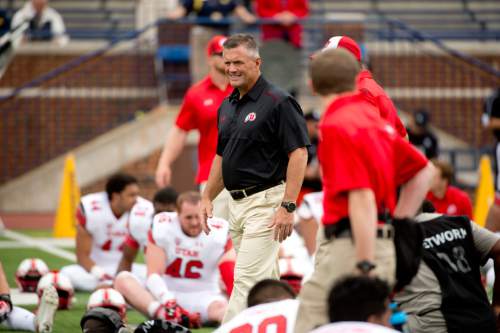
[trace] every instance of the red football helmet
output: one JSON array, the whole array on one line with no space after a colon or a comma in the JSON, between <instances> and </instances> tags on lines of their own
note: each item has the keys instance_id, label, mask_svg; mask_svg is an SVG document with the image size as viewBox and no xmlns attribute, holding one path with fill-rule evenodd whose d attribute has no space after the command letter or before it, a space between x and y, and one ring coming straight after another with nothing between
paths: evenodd
<instances>
[{"instance_id":1,"label":"red football helmet","mask_svg":"<svg viewBox=\"0 0 500 333\"><path fill-rule=\"evenodd\" d=\"M36 258L29 258L23 260L18 267L15 276L16 281L18 288L25 292L36 292L37 286L42 276L48 273L49 269L43 260Z\"/></svg>"},{"instance_id":2,"label":"red football helmet","mask_svg":"<svg viewBox=\"0 0 500 333\"><path fill-rule=\"evenodd\" d=\"M297 294L300 292L302 284L302 280L304 276L303 269L301 268L305 265L301 265L300 260L293 258L279 258L280 277L280 281L281 280L289 284L296 293Z\"/></svg>"},{"instance_id":3,"label":"red football helmet","mask_svg":"<svg viewBox=\"0 0 500 333\"><path fill-rule=\"evenodd\" d=\"M74 294L74 290L71 281L66 276L62 275L57 272L51 272L44 275L39 281L37 289L37 293L40 299L43 293L44 288L52 284L56 288L59 298L59 304L58 309L68 309L71 305Z\"/></svg>"}]
</instances>

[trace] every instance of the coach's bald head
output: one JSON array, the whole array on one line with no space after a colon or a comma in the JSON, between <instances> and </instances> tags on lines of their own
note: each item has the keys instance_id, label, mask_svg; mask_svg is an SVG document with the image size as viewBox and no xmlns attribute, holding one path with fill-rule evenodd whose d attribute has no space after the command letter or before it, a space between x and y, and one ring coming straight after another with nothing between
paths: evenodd
<instances>
[{"instance_id":1,"label":"coach's bald head","mask_svg":"<svg viewBox=\"0 0 500 333\"><path fill-rule=\"evenodd\" d=\"M360 70L360 64L350 52L341 48L336 49L328 49L316 55L310 63L309 69L313 90L318 94L322 96L326 96L334 94L338 94L355 90L355 80Z\"/></svg>"}]
</instances>

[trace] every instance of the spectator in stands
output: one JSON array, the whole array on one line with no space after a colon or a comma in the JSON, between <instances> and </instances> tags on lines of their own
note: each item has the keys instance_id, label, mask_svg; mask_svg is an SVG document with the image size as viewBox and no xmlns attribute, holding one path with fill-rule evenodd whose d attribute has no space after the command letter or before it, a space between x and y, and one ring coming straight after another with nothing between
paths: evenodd
<instances>
[{"instance_id":1,"label":"spectator in stands","mask_svg":"<svg viewBox=\"0 0 500 333\"><path fill-rule=\"evenodd\" d=\"M63 20L60 14L52 8L48 6L48 0L30 0L20 10L16 12L12 20L11 29L14 29L26 22L30 25L25 35L25 39L32 41L55 41L60 47L68 43L68 38Z\"/></svg>"},{"instance_id":2,"label":"spectator in stands","mask_svg":"<svg viewBox=\"0 0 500 333\"><path fill-rule=\"evenodd\" d=\"M230 15L234 13L245 23L249 24L254 23L256 19L239 0L213 0L209 1L181 0L177 8L168 14L167 18L174 19L179 19L192 13L201 21L190 29L190 46L191 50L190 61L191 82L195 83L203 79L207 74L208 70L206 65L205 46L209 43L210 39L217 35L229 35L229 25L225 19Z\"/></svg>"},{"instance_id":3,"label":"spectator in stands","mask_svg":"<svg viewBox=\"0 0 500 333\"><path fill-rule=\"evenodd\" d=\"M377 105L381 117L390 123L401 137L406 138L407 134L406 130L398 115L396 107L390 98L379 84L374 80L371 72L364 63L359 45L351 38L347 36L332 36L320 52L330 49L342 48L350 52L356 59L359 63L361 68L356 78L356 89L374 100ZM315 58L316 53L311 56L311 58Z\"/></svg>"},{"instance_id":4,"label":"spectator in stands","mask_svg":"<svg viewBox=\"0 0 500 333\"><path fill-rule=\"evenodd\" d=\"M464 215L472 220L472 203L467 193L452 185L454 178L454 171L451 165L443 161L433 160L433 163L436 167L437 171L432 182L430 191L427 195L427 199L432 203L438 213L455 216L460 215Z\"/></svg>"},{"instance_id":5,"label":"spectator in stands","mask_svg":"<svg viewBox=\"0 0 500 333\"><path fill-rule=\"evenodd\" d=\"M262 39L261 56L267 61L262 63L262 72L271 82L288 91L296 98L302 77L301 72L301 66L297 66L300 61L302 42L302 26L298 20L308 16L308 0L256 0L255 4L256 11L260 19L271 19L276 21L273 24L265 23L261 25L261 35Z\"/></svg>"},{"instance_id":6,"label":"spectator in stands","mask_svg":"<svg viewBox=\"0 0 500 333\"><path fill-rule=\"evenodd\" d=\"M481 281L480 267L489 258L493 259L496 273L499 274L500 254L500 237L486 229L479 227L464 216L450 216L432 213L433 207L426 202L426 211L415 218L420 224L424 234L422 261L417 274L410 283L401 291L396 294L395 298L401 309L408 314L408 328L411 333L431 332L435 333L456 332L495 332L496 320L499 314L500 290L500 279L496 281L493 290L493 303L491 306Z\"/></svg>"},{"instance_id":7,"label":"spectator in stands","mask_svg":"<svg viewBox=\"0 0 500 333\"><path fill-rule=\"evenodd\" d=\"M184 100L174 125L168 133L156 170L156 185L162 187L170 184L172 175L171 165L177 159L185 145L188 132L196 129L200 134L198 149L198 168L196 182L202 190L207 182L211 166L216 152L217 140L217 111L222 102L233 90L225 73L225 65L222 57L223 45L226 37L219 35L214 37L207 43L205 56L208 64L209 72L202 81L191 86L186 93ZM215 204L215 215L229 220L228 203L230 194L224 190L217 198Z\"/></svg>"},{"instance_id":8,"label":"spectator in stands","mask_svg":"<svg viewBox=\"0 0 500 333\"><path fill-rule=\"evenodd\" d=\"M438 140L436 136L430 128L429 129L430 117L429 112L425 109L417 109L413 114L408 125L407 131L410 142L423 152L427 158L432 159L438 157L439 149Z\"/></svg>"},{"instance_id":9,"label":"spectator in stands","mask_svg":"<svg viewBox=\"0 0 500 333\"><path fill-rule=\"evenodd\" d=\"M337 333L364 332L383 333L398 332L386 327L391 327L389 323L390 313L389 302L390 288L386 282L377 278L366 276L348 276L335 283L328 297L328 313L331 324L327 324L311 332L318 333Z\"/></svg>"},{"instance_id":10,"label":"spectator in stands","mask_svg":"<svg viewBox=\"0 0 500 333\"><path fill-rule=\"evenodd\" d=\"M496 191L494 203L490 208L487 219L486 226L489 229L495 232L500 231L500 86L493 94L486 99L484 107L484 111L482 117L482 123L484 127L492 132L495 138L494 158L495 174L495 191Z\"/></svg>"}]
</instances>

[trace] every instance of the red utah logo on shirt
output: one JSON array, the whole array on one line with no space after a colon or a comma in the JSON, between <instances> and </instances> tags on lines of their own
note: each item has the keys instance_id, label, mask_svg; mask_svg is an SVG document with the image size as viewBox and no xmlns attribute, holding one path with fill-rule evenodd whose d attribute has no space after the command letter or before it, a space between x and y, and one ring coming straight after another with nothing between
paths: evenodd
<instances>
[{"instance_id":1,"label":"red utah logo on shirt","mask_svg":"<svg viewBox=\"0 0 500 333\"><path fill-rule=\"evenodd\" d=\"M244 123L246 123L250 121L251 122L252 122L256 119L256 115L255 112L252 112L248 114L245 118Z\"/></svg>"}]
</instances>

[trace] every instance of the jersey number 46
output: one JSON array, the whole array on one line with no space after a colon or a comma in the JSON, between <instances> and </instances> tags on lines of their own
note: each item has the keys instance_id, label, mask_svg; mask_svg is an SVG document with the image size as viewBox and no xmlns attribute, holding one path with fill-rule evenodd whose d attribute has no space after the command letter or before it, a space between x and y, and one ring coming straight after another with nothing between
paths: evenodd
<instances>
[{"instance_id":1,"label":"jersey number 46","mask_svg":"<svg viewBox=\"0 0 500 333\"><path fill-rule=\"evenodd\" d=\"M166 268L165 274L169 275L176 278L180 278L197 279L201 278L201 274L197 270L203 268L203 263L198 260L191 260L186 263L184 270L184 272L181 272L183 259L181 258L177 258Z\"/></svg>"}]
</instances>

